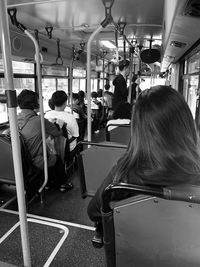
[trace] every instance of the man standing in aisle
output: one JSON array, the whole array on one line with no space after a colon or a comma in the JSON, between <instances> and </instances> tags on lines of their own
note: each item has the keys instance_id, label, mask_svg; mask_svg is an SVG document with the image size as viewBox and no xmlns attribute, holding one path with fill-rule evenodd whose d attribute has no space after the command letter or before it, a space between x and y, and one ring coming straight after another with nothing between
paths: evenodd
<instances>
[{"instance_id":1,"label":"man standing in aisle","mask_svg":"<svg viewBox=\"0 0 200 267\"><path fill-rule=\"evenodd\" d=\"M114 87L115 86L114 90L113 103L113 109L115 110L120 103L123 102L127 102L128 91L126 81L126 76L130 75L129 74L130 69L129 68L130 62L127 60L123 60L119 62L119 73L116 77L113 82Z\"/></svg>"}]
</instances>

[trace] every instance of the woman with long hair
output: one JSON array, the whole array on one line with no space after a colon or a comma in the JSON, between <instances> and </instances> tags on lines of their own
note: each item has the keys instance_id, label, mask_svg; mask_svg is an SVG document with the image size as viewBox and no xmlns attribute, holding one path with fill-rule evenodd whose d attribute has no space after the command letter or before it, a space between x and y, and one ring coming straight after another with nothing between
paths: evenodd
<instances>
[{"instance_id":1,"label":"woman with long hair","mask_svg":"<svg viewBox=\"0 0 200 267\"><path fill-rule=\"evenodd\" d=\"M131 124L131 140L126 153L117 163L112 169L90 202L88 208L88 214L91 220L95 222L98 226L98 231L102 231L101 226L101 196L104 189L111 183L125 182L130 184L145 185L166 186L180 184L198 184L200 181L200 155L199 140L194 121L190 109L182 96L175 90L167 86L156 86L141 92L137 99L132 115ZM120 199L127 196L114 196L114 198Z\"/></svg>"}]
</instances>

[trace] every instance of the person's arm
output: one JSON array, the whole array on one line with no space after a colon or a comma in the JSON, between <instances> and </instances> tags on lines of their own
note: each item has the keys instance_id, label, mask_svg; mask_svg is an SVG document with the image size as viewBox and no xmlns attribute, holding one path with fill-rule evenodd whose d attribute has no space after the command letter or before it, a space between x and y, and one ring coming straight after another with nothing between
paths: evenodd
<instances>
[{"instance_id":1,"label":"person's arm","mask_svg":"<svg viewBox=\"0 0 200 267\"><path fill-rule=\"evenodd\" d=\"M44 119L45 124L45 128L46 134L51 136L53 137L57 137L62 135L62 131L57 128L55 124L51 122L46 119Z\"/></svg>"},{"instance_id":2,"label":"person's arm","mask_svg":"<svg viewBox=\"0 0 200 267\"><path fill-rule=\"evenodd\" d=\"M101 222L102 218L101 217L101 197L104 190L107 186L113 182L114 176L116 169L116 165L115 165L110 172L107 177L106 177L101 185L97 191L95 195L91 200L88 206L87 212L90 219L95 222Z\"/></svg>"}]
</instances>

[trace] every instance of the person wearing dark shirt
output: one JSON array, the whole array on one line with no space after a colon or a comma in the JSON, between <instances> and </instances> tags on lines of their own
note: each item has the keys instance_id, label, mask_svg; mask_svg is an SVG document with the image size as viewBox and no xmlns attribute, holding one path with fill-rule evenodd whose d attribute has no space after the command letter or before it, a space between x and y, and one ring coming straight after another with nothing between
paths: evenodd
<instances>
[{"instance_id":1,"label":"person wearing dark shirt","mask_svg":"<svg viewBox=\"0 0 200 267\"><path fill-rule=\"evenodd\" d=\"M77 121L79 128L79 140L83 140L85 135L85 131L87 126L87 115L86 115L84 106L80 104L79 97L80 96L76 93L72 93L73 105L73 111L75 112L79 115L79 119L78 117Z\"/></svg>"},{"instance_id":2,"label":"person wearing dark shirt","mask_svg":"<svg viewBox=\"0 0 200 267\"><path fill-rule=\"evenodd\" d=\"M44 165L43 150L42 139L41 120L39 115L37 115L36 110L39 108L38 97L37 93L26 89L24 89L18 96L18 104L21 110L18 116L18 123L19 129L23 137L28 150L32 159L33 165L40 170L44 170ZM59 188L62 193L72 188L72 185L66 181L66 175L65 170L60 158L56 154L47 153L48 155L47 161L48 167L52 170L48 173L55 173L57 181L55 181ZM46 119L44 119L46 137L51 137L53 138L61 136L63 134L62 131L57 128L56 125L50 122Z\"/></svg>"},{"instance_id":3,"label":"person wearing dark shirt","mask_svg":"<svg viewBox=\"0 0 200 267\"><path fill-rule=\"evenodd\" d=\"M131 123L132 136L126 153L117 163L110 172L88 205L88 216L96 224L98 234L102 234L101 199L103 190L110 184L116 184L122 182L139 185L169 186L180 184L200 184L200 152L199 139L191 112L182 95L170 87L166 86L155 86L140 93L136 101L133 111ZM112 200L118 200L128 197L127 195L112 195Z\"/></svg>"},{"instance_id":4,"label":"person wearing dark shirt","mask_svg":"<svg viewBox=\"0 0 200 267\"><path fill-rule=\"evenodd\" d=\"M129 66L130 62L127 60L123 60L119 62L119 73L116 77L113 82L114 87L113 104L113 109L115 110L116 108L122 101L125 102L127 101L128 92L126 80L126 76L128 76L130 69L129 71Z\"/></svg>"}]
</instances>

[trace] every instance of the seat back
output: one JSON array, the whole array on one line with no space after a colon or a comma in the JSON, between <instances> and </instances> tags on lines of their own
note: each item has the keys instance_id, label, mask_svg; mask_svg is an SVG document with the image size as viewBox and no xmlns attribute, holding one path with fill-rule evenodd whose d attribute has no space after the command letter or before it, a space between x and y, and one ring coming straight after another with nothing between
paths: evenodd
<instances>
[{"instance_id":1,"label":"seat back","mask_svg":"<svg viewBox=\"0 0 200 267\"><path fill-rule=\"evenodd\" d=\"M0 137L0 182L10 184L15 184L15 178L13 161L12 150L11 141L9 137L5 135L1 134Z\"/></svg>"},{"instance_id":2,"label":"seat back","mask_svg":"<svg viewBox=\"0 0 200 267\"><path fill-rule=\"evenodd\" d=\"M106 127L106 141L109 141L121 144L128 145L130 140L131 135L131 131L130 124L111 124L107 126ZM117 127L111 130L109 129L114 126Z\"/></svg>"},{"instance_id":3,"label":"seat back","mask_svg":"<svg viewBox=\"0 0 200 267\"><path fill-rule=\"evenodd\" d=\"M195 203L191 203L183 201L168 200L156 197L143 197L137 198L133 197L116 203L113 212L114 221L116 266L119 267L133 266L144 267L148 266L157 267L186 267L191 266L195 267L200 266L200 233L199 229L200 221L200 205ZM195 192L200 196L200 188L198 187Z\"/></svg>"},{"instance_id":4,"label":"seat back","mask_svg":"<svg viewBox=\"0 0 200 267\"><path fill-rule=\"evenodd\" d=\"M78 161L78 165L80 181L82 194L82 197L90 196L94 196L94 195L102 182L106 177L113 166L117 161L125 152L127 148L126 146L121 146L118 144L112 144L103 142L105 143L94 143L90 145L90 147L81 152L77 157Z\"/></svg>"},{"instance_id":5,"label":"seat back","mask_svg":"<svg viewBox=\"0 0 200 267\"><path fill-rule=\"evenodd\" d=\"M43 178L43 173L33 166L32 162L31 157L28 151L23 138L21 134L19 135L20 139L21 151L24 182L25 187L27 194L26 193L27 200L31 199L32 196L36 194L40 186L41 182ZM15 177L13 160L12 151L12 147L10 137L4 134L0 135L0 152L1 150L0 157L0 182L7 184L11 184L15 185L16 184Z\"/></svg>"}]
</instances>

